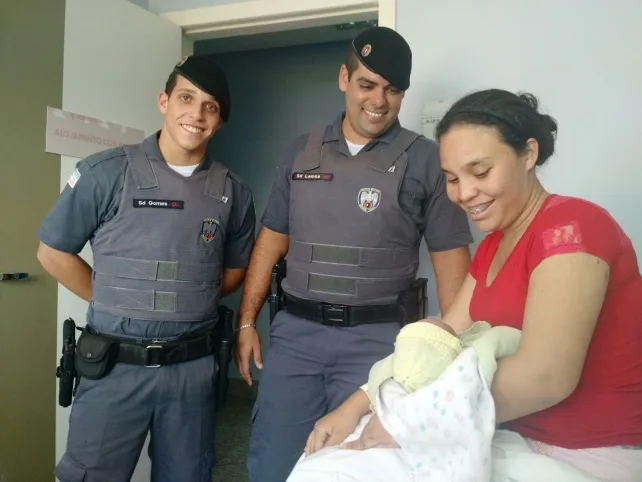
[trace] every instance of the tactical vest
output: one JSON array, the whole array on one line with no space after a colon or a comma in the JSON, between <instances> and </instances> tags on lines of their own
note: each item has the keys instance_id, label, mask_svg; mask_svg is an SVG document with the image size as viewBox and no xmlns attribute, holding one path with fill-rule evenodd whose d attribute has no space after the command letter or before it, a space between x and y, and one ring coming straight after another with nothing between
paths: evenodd
<instances>
[{"instance_id":1,"label":"tactical vest","mask_svg":"<svg viewBox=\"0 0 642 482\"><path fill-rule=\"evenodd\" d=\"M226 168L213 161L209 169L199 171L186 178L170 169L162 160L147 157L142 144L124 147L128 163L125 175L122 197L117 214L97 230L92 243L93 257L93 309L128 318L156 321L202 321L216 318L222 278L224 243L228 227L232 202L232 185Z\"/></svg>"},{"instance_id":2,"label":"tactical vest","mask_svg":"<svg viewBox=\"0 0 642 482\"><path fill-rule=\"evenodd\" d=\"M311 132L305 147L294 161L290 185L289 221L290 241L287 259L287 273L282 285L284 291L300 298L351 305L364 305L396 302L398 295L409 288L415 279L419 263L419 250L421 235L415 223L400 207L398 197L408 160L407 150L419 135L403 129L390 144L380 143L371 149L348 158L324 144L325 128Z\"/></svg>"}]
</instances>

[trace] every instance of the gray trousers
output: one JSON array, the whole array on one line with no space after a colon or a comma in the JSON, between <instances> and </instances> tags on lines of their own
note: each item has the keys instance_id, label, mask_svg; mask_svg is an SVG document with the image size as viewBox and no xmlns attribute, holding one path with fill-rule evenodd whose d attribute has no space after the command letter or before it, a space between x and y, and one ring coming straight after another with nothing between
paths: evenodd
<instances>
[{"instance_id":1,"label":"gray trousers","mask_svg":"<svg viewBox=\"0 0 642 482\"><path fill-rule=\"evenodd\" d=\"M208 356L193 361L156 368L121 364L117 364L107 376L99 380L81 379L72 407L66 451L56 468L55 475L62 482L128 482L134 471L147 435L151 431L150 455L152 460L152 482L210 482L212 478L215 406L214 390L217 372L215 356ZM189 326L185 323L173 330L165 324L166 330L181 331ZM164 335L157 332L155 336Z\"/></svg>"},{"instance_id":2,"label":"gray trousers","mask_svg":"<svg viewBox=\"0 0 642 482\"><path fill-rule=\"evenodd\" d=\"M284 482L304 450L306 440L317 420L340 405L359 387L367 382L369 371L373 364L391 353L394 348L394 341L401 327L395 323L362 325L353 327L331 327L292 316L282 310L276 315L270 330L270 346L261 375L256 402L252 414L252 430L247 465L251 482Z\"/></svg>"}]
</instances>

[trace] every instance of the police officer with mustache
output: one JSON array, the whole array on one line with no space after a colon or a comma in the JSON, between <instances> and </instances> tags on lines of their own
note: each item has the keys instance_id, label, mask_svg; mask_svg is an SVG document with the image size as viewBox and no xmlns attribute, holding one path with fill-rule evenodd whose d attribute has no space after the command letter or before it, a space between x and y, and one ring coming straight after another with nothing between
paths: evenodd
<instances>
[{"instance_id":1,"label":"police officer with mustache","mask_svg":"<svg viewBox=\"0 0 642 482\"><path fill-rule=\"evenodd\" d=\"M247 464L251 482L284 482L301 453L316 421L339 405L360 386L366 382L371 365L393 352L393 342L401 326L424 316L417 309L416 281L422 238L426 242L434 270L441 311L446 312L467 273L470 259L468 245L473 242L465 213L447 198L445 177L441 171L436 143L401 126L397 116L410 82L412 55L409 45L398 33L386 27L374 27L359 34L351 43L338 77L339 89L345 94L346 108L333 123L308 133L295 141L278 168L244 287L239 315L236 360L241 374L251 385L250 358L263 370L252 418L252 432ZM287 272L282 284L285 308L277 313L270 327L270 349L263 367L256 319L267 295L272 267L287 255Z\"/></svg>"}]
</instances>

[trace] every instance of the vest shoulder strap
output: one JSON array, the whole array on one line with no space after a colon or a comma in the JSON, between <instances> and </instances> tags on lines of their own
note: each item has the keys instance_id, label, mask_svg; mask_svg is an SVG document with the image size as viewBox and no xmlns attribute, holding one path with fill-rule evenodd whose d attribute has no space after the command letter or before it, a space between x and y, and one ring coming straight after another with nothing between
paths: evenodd
<instances>
[{"instance_id":1,"label":"vest shoulder strap","mask_svg":"<svg viewBox=\"0 0 642 482\"><path fill-rule=\"evenodd\" d=\"M391 144L391 148L393 147L398 150L402 152L407 151L410 146L420 137L418 133L402 128L401 131Z\"/></svg>"},{"instance_id":2,"label":"vest shoulder strap","mask_svg":"<svg viewBox=\"0 0 642 482\"><path fill-rule=\"evenodd\" d=\"M327 127L323 127L312 130L309 135L304 148L299 154L295 160L293 170L299 170L306 171L314 169L320 166L320 161L323 144Z\"/></svg>"},{"instance_id":3,"label":"vest shoulder strap","mask_svg":"<svg viewBox=\"0 0 642 482\"><path fill-rule=\"evenodd\" d=\"M401 156L405 154L409 147L419 138L419 134L401 127L401 130L397 136L384 148L376 152L370 165L375 169L382 172L386 172Z\"/></svg>"},{"instance_id":4,"label":"vest shoulder strap","mask_svg":"<svg viewBox=\"0 0 642 482\"><path fill-rule=\"evenodd\" d=\"M123 148L136 185L139 190L159 188L158 180L155 174L150 161L147 156L144 149L143 144L134 144L132 145L124 145Z\"/></svg>"},{"instance_id":5,"label":"vest shoulder strap","mask_svg":"<svg viewBox=\"0 0 642 482\"><path fill-rule=\"evenodd\" d=\"M228 168L217 162L213 161L208 171L205 188L205 193L206 195L215 199L220 202L228 203L232 194L230 190L227 194L226 191L227 180L229 171Z\"/></svg>"}]
</instances>

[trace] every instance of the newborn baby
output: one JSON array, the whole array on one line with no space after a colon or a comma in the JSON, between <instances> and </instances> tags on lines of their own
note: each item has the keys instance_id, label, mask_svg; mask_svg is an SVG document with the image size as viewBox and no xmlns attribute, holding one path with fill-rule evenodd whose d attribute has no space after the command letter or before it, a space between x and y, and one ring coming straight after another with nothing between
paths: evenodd
<instances>
[{"instance_id":1,"label":"newborn baby","mask_svg":"<svg viewBox=\"0 0 642 482\"><path fill-rule=\"evenodd\" d=\"M459 334L439 320L425 319L405 326L397 336L394 353L372 367L366 389L383 425L398 445L397 449L383 447L364 450L343 450L338 446L329 446L308 456L302 455L289 477L287 482L379 482L495 481L568 480L588 482L592 480L560 461L533 452L521 435L506 430L496 431L494 403L490 389L497 367L497 359L514 354L520 341L521 331L507 327L491 327L487 322L478 322ZM363 416L355 430L346 438L346 442L358 439L372 416L372 412Z\"/></svg>"},{"instance_id":2,"label":"newborn baby","mask_svg":"<svg viewBox=\"0 0 642 482\"><path fill-rule=\"evenodd\" d=\"M394 353L372 366L367 384L362 387L368 394L372 410L362 417L351 434L345 438L344 444L359 439L374 413L399 447L368 450L343 450L341 445L326 447L308 456L302 455L287 482L326 482L330 481L377 482L423 480L431 482L439 481L490 480L490 466L488 462L492 455L492 440L496 429L493 399L489 388L497 368L497 359L515 353L520 340L521 331L506 327L491 327L487 322L478 322L459 334L439 320L425 319L405 326L397 335Z\"/></svg>"},{"instance_id":3,"label":"newborn baby","mask_svg":"<svg viewBox=\"0 0 642 482\"><path fill-rule=\"evenodd\" d=\"M430 318L406 325L397 336L394 353L373 365L370 371L367 389L372 406L377 391L383 382L392 378L402 386L408 394L430 384L440 376L465 348L472 347L476 350L486 382L490 386L497 367L497 358L515 354L522 334L519 330L505 326L492 327L486 322L476 322L468 329L458 334L448 325L436 319Z\"/></svg>"}]
</instances>

